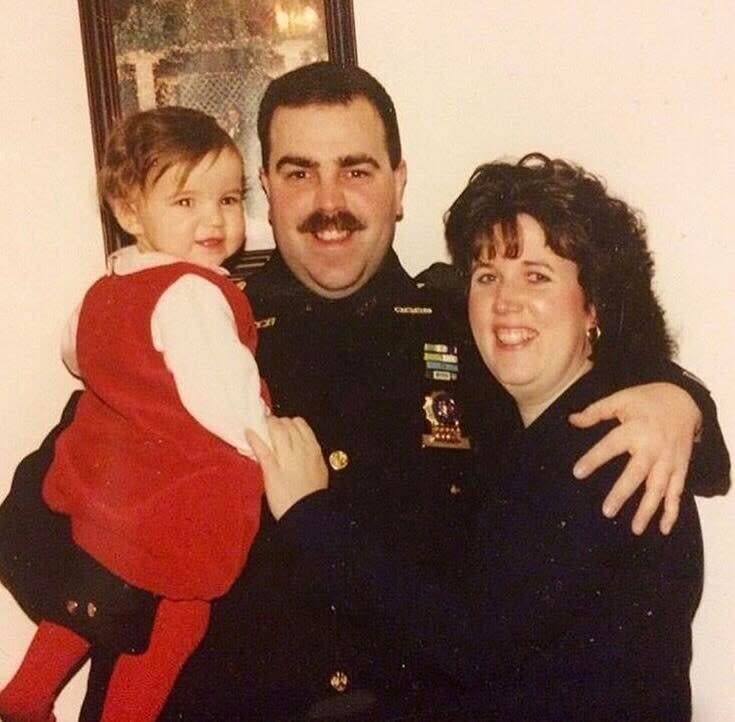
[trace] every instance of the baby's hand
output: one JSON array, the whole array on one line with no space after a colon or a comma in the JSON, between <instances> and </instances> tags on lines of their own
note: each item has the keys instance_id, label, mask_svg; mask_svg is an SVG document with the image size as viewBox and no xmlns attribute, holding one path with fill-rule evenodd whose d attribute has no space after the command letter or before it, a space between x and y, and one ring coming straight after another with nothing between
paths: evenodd
<instances>
[{"instance_id":1,"label":"baby's hand","mask_svg":"<svg viewBox=\"0 0 735 722\"><path fill-rule=\"evenodd\" d=\"M312 430L305 420L299 417L291 418L283 418L268 416L267 423L272 445L272 451L253 430L246 430L246 438L262 467L267 501L273 515L277 521L296 503L306 496L316 491L328 488L328 473L320 447Z\"/></svg>"}]
</instances>

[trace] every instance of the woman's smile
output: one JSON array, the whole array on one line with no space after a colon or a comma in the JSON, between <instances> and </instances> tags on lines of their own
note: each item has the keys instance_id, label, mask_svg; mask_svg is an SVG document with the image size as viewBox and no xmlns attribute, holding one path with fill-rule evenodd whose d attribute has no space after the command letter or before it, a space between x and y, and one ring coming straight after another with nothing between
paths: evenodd
<instances>
[{"instance_id":1,"label":"woman's smile","mask_svg":"<svg viewBox=\"0 0 735 722\"><path fill-rule=\"evenodd\" d=\"M513 350L526 348L539 334L531 328L525 327L514 327L502 326L495 328L494 332L498 345L501 350Z\"/></svg>"}]
</instances>

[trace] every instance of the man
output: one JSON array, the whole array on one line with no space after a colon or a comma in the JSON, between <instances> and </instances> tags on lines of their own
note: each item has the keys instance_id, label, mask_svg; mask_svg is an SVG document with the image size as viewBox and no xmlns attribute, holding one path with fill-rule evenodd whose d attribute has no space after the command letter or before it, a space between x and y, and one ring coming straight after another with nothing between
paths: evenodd
<instances>
[{"instance_id":1,"label":"man","mask_svg":"<svg viewBox=\"0 0 735 722\"><path fill-rule=\"evenodd\" d=\"M394 106L381 85L365 71L319 63L291 72L271 83L261 103L258 126L263 156L262 180L278 250L267 266L248 281L247 291L260 326L258 363L270 386L276 415L303 415L316 432L331 468L330 490L355 520L414 564L425 566L440 577L461 584L475 493L466 480L471 445L458 387L465 377L465 340L461 324L453 319L444 293L411 280L391 249L406 179ZM162 720L427 719L428 712L450 705L454 691L446 681L408 665L386 640L360 633L336 608L317 608L304 601L310 581L279 542L276 526L266 511L244 575L223 599L215 603L208 638L183 671ZM677 494L700 415L689 397L678 389L660 385L622 393L588 412L587 424L612 412L632 418L586 458L587 472L611 456L631 450L633 459L609 502L613 512L650 471L649 486L635 521L639 527L651 519L673 472L663 525L675 520ZM727 463L707 393L671 371L671 376L692 391L705 412L705 433L696 464ZM100 655L94 661L84 719L95 720L110 667ZM659 409L663 397L669 424L643 422L637 412L652 393ZM502 439L505 398L498 393L494 440Z\"/></svg>"}]
</instances>

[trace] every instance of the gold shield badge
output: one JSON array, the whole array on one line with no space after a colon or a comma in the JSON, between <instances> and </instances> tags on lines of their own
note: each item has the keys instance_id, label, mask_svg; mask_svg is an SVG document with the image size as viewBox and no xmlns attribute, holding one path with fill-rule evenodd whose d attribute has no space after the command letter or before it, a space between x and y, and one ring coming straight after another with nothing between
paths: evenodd
<instances>
[{"instance_id":1,"label":"gold shield badge","mask_svg":"<svg viewBox=\"0 0 735 722\"><path fill-rule=\"evenodd\" d=\"M423 408L426 419L431 431L422 435L422 446L427 447L435 447L461 449L471 448L469 438L463 435L460 424L459 413L456 402L447 391L435 391L425 397Z\"/></svg>"}]
</instances>

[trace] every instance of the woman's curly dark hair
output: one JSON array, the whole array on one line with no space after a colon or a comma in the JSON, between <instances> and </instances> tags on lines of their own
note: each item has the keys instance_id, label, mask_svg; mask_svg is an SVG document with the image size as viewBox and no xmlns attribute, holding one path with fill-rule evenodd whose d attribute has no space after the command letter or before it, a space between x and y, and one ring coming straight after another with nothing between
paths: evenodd
<instances>
[{"instance_id":1,"label":"woman's curly dark hair","mask_svg":"<svg viewBox=\"0 0 735 722\"><path fill-rule=\"evenodd\" d=\"M499 161L479 166L472 175L467 186L444 216L446 238L452 261L460 272L469 276L474 263L485 248L496 253L494 238L502 238L504 256L515 257L519 254L517 219L520 213L534 218L545 231L547 245L558 255L577 263L579 282L588 304L594 305L602 337L593 347L592 360L598 365L624 372L656 368L672 357L675 346L667 330L662 309L652 289L653 261L647 245L645 228L638 214L623 201L609 196L602 181L582 168L559 159L552 160L539 153L531 153L514 164Z\"/></svg>"}]
</instances>

